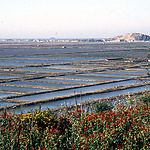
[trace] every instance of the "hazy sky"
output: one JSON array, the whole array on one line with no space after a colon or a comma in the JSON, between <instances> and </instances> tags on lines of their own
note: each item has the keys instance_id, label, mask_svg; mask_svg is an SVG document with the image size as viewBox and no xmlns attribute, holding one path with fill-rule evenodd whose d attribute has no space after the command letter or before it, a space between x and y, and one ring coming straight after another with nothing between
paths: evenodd
<instances>
[{"instance_id":1,"label":"hazy sky","mask_svg":"<svg viewBox=\"0 0 150 150\"><path fill-rule=\"evenodd\" d=\"M150 0L0 0L0 38L48 38L52 37L59 38L103 38L116 36L121 34L134 32L138 32L150 35Z\"/></svg>"}]
</instances>

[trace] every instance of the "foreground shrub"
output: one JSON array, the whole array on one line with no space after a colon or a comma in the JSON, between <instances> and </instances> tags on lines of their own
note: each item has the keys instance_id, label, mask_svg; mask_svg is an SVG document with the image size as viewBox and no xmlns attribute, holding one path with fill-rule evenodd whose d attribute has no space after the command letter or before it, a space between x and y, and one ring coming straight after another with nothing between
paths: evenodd
<instances>
[{"instance_id":1,"label":"foreground shrub","mask_svg":"<svg viewBox=\"0 0 150 150\"><path fill-rule=\"evenodd\" d=\"M97 102L94 106L94 111L97 113L107 111L109 111L113 109L113 106L110 102L109 105L107 101L100 101L97 105Z\"/></svg>"},{"instance_id":2,"label":"foreground shrub","mask_svg":"<svg viewBox=\"0 0 150 150\"><path fill-rule=\"evenodd\" d=\"M100 102L96 104L94 108L94 112L88 113L81 109L77 109L71 112L67 111L63 114L59 113L55 114L49 110L41 111L40 110L32 111L26 114L20 114L11 116L6 113L2 116L2 120L0 124L0 149L3 150L43 150L47 150L52 149L57 150L62 149L67 150L71 149L73 150L78 149L93 150L97 149L104 150L116 150L120 149L127 150L133 149L134 150L146 150L150 149L150 118L149 95L147 94L139 98L146 104L136 102L134 107L127 105L120 105L112 112L112 105L106 103L108 102Z\"/></svg>"},{"instance_id":3,"label":"foreground shrub","mask_svg":"<svg viewBox=\"0 0 150 150\"><path fill-rule=\"evenodd\" d=\"M141 96L140 97L140 101L141 101L147 105L149 105L150 103L150 93L147 92L145 93Z\"/></svg>"}]
</instances>

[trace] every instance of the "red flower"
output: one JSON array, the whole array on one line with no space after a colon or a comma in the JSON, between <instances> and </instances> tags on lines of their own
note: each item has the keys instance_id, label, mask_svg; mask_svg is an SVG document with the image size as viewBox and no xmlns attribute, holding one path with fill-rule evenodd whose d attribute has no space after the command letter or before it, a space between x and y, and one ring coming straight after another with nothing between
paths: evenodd
<instances>
[{"instance_id":1,"label":"red flower","mask_svg":"<svg viewBox=\"0 0 150 150\"><path fill-rule=\"evenodd\" d=\"M147 148L149 148L149 144L147 144Z\"/></svg>"},{"instance_id":2,"label":"red flower","mask_svg":"<svg viewBox=\"0 0 150 150\"><path fill-rule=\"evenodd\" d=\"M57 139L57 144L59 141L59 139Z\"/></svg>"},{"instance_id":3,"label":"red flower","mask_svg":"<svg viewBox=\"0 0 150 150\"><path fill-rule=\"evenodd\" d=\"M141 149L143 146L141 143L140 145Z\"/></svg>"},{"instance_id":4,"label":"red flower","mask_svg":"<svg viewBox=\"0 0 150 150\"><path fill-rule=\"evenodd\" d=\"M91 138L94 138L93 134L92 136L91 134Z\"/></svg>"},{"instance_id":5,"label":"red flower","mask_svg":"<svg viewBox=\"0 0 150 150\"><path fill-rule=\"evenodd\" d=\"M119 148L123 149L123 145L119 145L119 146L116 147Z\"/></svg>"}]
</instances>

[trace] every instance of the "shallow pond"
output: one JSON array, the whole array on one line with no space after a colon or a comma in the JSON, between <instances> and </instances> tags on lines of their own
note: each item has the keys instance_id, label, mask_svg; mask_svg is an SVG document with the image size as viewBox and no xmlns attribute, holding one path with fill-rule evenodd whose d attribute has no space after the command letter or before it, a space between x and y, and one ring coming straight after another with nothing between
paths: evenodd
<instances>
[{"instance_id":1,"label":"shallow pond","mask_svg":"<svg viewBox=\"0 0 150 150\"><path fill-rule=\"evenodd\" d=\"M64 69L68 69L81 70L88 70L93 68L81 68L72 66L72 67L58 66L46 66L41 68L55 68L53 69L57 68L55 69L59 68Z\"/></svg>"},{"instance_id":2,"label":"shallow pond","mask_svg":"<svg viewBox=\"0 0 150 150\"><path fill-rule=\"evenodd\" d=\"M13 78L18 78L22 76L14 76L4 75L0 75L0 79L4 79Z\"/></svg>"},{"instance_id":3,"label":"shallow pond","mask_svg":"<svg viewBox=\"0 0 150 150\"><path fill-rule=\"evenodd\" d=\"M66 78L79 79L93 79L106 80L119 80L124 78L118 78L104 77L97 77L89 76L91 77L81 76L75 76L67 75L65 76L61 76L61 78Z\"/></svg>"},{"instance_id":4,"label":"shallow pond","mask_svg":"<svg viewBox=\"0 0 150 150\"><path fill-rule=\"evenodd\" d=\"M26 71L33 71L46 72L70 72L74 70L63 70L59 69L61 70L55 69L45 69L34 67L36 68L22 68L18 70L23 71L21 70Z\"/></svg>"},{"instance_id":5,"label":"shallow pond","mask_svg":"<svg viewBox=\"0 0 150 150\"><path fill-rule=\"evenodd\" d=\"M13 105L17 104L19 103L14 103L4 102L0 101L0 107Z\"/></svg>"},{"instance_id":6,"label":"shallow pond","mask_svg":"<svg viewBox=\"0 0 150 150\"><path fill-rule=\"evenodd\" d=\"M148 66L146 67L138 67L138 69L142 69L146 70L146 71L150 69L150 67Z\"/></svg>"},{"instance_id":7,"label":"shallow pond","mask_svg":"<svg viewBox=\"0 0 150 150\"><path fill-rule=\"evenodd\" d=\"M53 59L60 60L58 59L63 60L63 59L66 60L74 60L72 61L77 60L85 60L89 61L100 60L105 60L105 59L91 58L76 58L62 57L46 57L42 56L44 57L40 56L42 57L30 56L26 57L28 56L23 57L17 56L19 57L8 57L11 58L16 58L27 59L25 58L30 59Z\"/></svg>"},{"instance_id":8,"label":"shallow pond","mask_svg":"<svg viewBox=\"0 0 150 150\"><path fill-rule=\"evenodd\" d=\"M69 79L71 80L63 79L54 79L46 78L43 78L39 79L33 79L36 81L46 81L55 82L59 82L61 85L61 82L72 83L86 84L91 84L96 83L98 82L91 81L87 81L77 80L73 80Z\"/></svg>"},{"instance_id":9,"label":"shallow pond","mask_svg":"<svg viewBox=\"0 0 150 150\"><path fill-rule=\"evenodd\" d=\"M146 86L143 86L139 87L133 88L121 90L111 92L96 94L92 94L80 97L64 99L65 100L55 101L43 103L41 103L41 106L42 110L49 108L49 109L56 108L62 106L70 105L75 104L75 101L77 101L77 103L81 103L81 98L82 100L82 102L94 100L96 99L107 98L114 96L118 96L122 94L124 94L136 92L140 91L147 90L148 87ZM18 108L14 110L14 112L21 113L21 109L23 113L27 113L29 110L36 109L39 107L39 104L34 104L36 105L25 106L27 107L22 107L22 109Z\"/></svg>"},{"instance_id":10,"label":"shallow pond","mask_svg":"<svg viewBox=\"0 0 150 150\"><path fill-rule=\"evenodd\" d=\"M9 96L13 95L13 96L17 94L12 93L0 92L0 98ZM1 102L0 101L0 103L1 103Z\"/></svg>"},{"instance_id":11,"label":"shallow pond","mask_svg":"<svg viewBox=\"0 0 150 150\"><path fill-rule=\"evenodd\" d=\"M0 58L0 61L4 61L7 62L11 61L16 62L33 62L38 63L36 62L45 63L64 63L73 62L70 60L67 61L63 60L65 61L61 60L42 60L28 59L30 60L26 59L5 59L7 58L4 59Z\"/></svg>"},{"instance_id":12,"label":"shallow pond","mask_svg":"<svg viewBox=\"0 0 150 150\"><path fill-rule=\"evenodd\" d=\"M70 84L66 84L52 83L38 82L29 82L32 80L28 81L20 81L8 82L5 84L19 85L28 85L41 86L55 87L66 87L77 86L75 85Z\"/></svg>"},{"instance_id":13,"label":"shallow pond","mask_svg":"<svg viewBox=\"0 0 150 150\"><path fill-rule=\"evenodd\" d=\"M137 77L139 76L127 75L113 74L107 74L93 73L86 73L82 74L77 74L80 75L85 76L83 75L90 76L109 76L113 78L114 77L122 77L125 78L123 77L129 78L133 77Z\"/></svg>"},{"instance_id":14,"label":"shallow pond","mask_svg":"<svg viewBox=\"0 0 150 150\"><path fill-rule=\"evenodd\" d=\"M17 63L13 62L0 62L0 65L3 65L0 67L7 66L21 66L34 65L39 65L40 63L19 63L15 62ZM42 64L43 63L41 63L41 64Z\"/></svg>"},{"instance_id":15,"label":"shallow pond","mask_svg":"<svg viewBox=\"0 0 150 150\"><path fill-rule=\"evenodd\" d=\"M46 93L38 94L34 95L26 96L15 98L17 101L17 99L19 100L36 101L34 100L46 99L55 97L60 96L65 96L70 95L76 93L81 93L94 91L108 88L112 88L116 86L120 86L129 85L133 84L142 83L142 81L136 80L126 80L128 81L123 81L111 83L107 83L98 85L96 85L85 87L76 88L63 90L61 91L57 91Z\"/></svg>"},{"instance_id":16,"label":"shallow pond","mask_svg":"<svg viewBox=\"0 0 150 150\"><path fill-rule=\"evenodd\" d=\"M130 72L122 71L102 71L102 73L113 73L118 74L116 73L127 74L133 74L142 75L146 75L148 73L135 72L128 71Z\"/></svg>"},{"instance_id":17,"label":"shallow pond","mask_svg":"<svg viewBox=\"0 0 150 150\"><path fill-rule=\"evenodd\" d=\"M37 92L46 90L48 89L46 89L42 88L44 89L36 88L22 87L10 86L6 85L8 86L2 85L0 85L0 89L3 90L17 91L20 92Z\"/></svg>"}]
</instances>

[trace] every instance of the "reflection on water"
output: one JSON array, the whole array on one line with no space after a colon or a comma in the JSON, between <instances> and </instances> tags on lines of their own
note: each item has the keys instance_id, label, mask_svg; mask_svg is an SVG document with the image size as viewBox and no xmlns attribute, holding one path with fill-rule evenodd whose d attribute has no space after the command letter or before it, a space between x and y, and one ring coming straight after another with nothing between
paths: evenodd
<instances>
[{"instance_id":1,"label":"reflection on water","mask_svg":"<svg viewBox=\"0 0 150 150\"><path fill-rule=\"evenodd\" d=\"M2 65L1 68L4 66L21 66L34 65L39 65L41 63L25 63L27 62L23 63L11 62L0 62L0 65Z\"/></svg>"},{"instance_id":2,"label":"reflection on water","mask_svg":"<svg viewBox=\"0 0 150 150\"><path fill-rule=\"evenodd\" d=\"M80 69L84 70L93 69L91 68L84 68L74 67L70 67L58 66L45 66L41 68L55 68L53 69L58 68L63 69L61 68L66 69L73 69L76 70L74 69L78 70Z\"/></svg>"},{"instance_id":3,"label":"reflection on water","mask_svg":"<svg viewBox=\"0 0 150 150\"><path fill-rule=\"evenodd\" d=\"M108 83L97 85L96 85L85 87L76 88L63 90L61 91L57 91L46 93L39 94L27 96L19 97L20 98L15 98L16 100L19 99L17 100L31 101L43 99L54 98L52 97L63 96L70 95L76 93L82 93L89 92L93 91L98 90L109 88L111 88L117 86L123 86L133 84L142 83L142 81L136 80L128 80L126 81L116 82L112 83Z\"/></svg>"},{"instance_id":4,"label":"reflection on water","mask_svg":"<svg viewBox=\"0 0 150 150\"><path fill-rule=\"evenodd\" d=\"M2 85L0 85L0 89L3 90L17 91L20 92L37 92L46 90L48 89L46 89L42 88L44 89L36 88L22 87L10 86L6 85L8 86Z\"/></svg>"},{"instance_id":5,"label":"reflection on water","mask_svg":"<svg viewBox=\"0 0 150 150\"><path fill-rule=\"evenodd\" d=\"M75 103L75 98L79 104L80 102L81 104L81 100L82 98L82 102L88 101L89 99L89 101L102 98L108 98L113 96L117 96L123 94L131 93L141 91L146 90L149 88L146 86L143 86L139 87L133 88L121 90L111 92L96 94L92 94L80 97L72 98L70 98L58 101L55 101L43 103L41 105L42 110L49 108L49 109L56 108L62 106L63 103L63 106L65 101L65 104L70 105L76 104ZM39 106L39 104L34 104L36 105L32 105L21 108L23 109L18 108L13 111L19 113L20 113L22 109L23 114L24 113L27 113L29 110L38 108Z\"/></svg>"},{"instance_id":6,"label":"reflection on water","mask_svg":"<svg viewBox=\"0 0 150 150\"><path fill-rule=\"evenodd\" d=\"M25 58L30 59L50 59L63 60L85 60L89 61L100 60L104 60L106 59L102 59L88 58L76 58L62 57L41 57L31 56L25 57L21 57L17 56L19 57L8 57L11 58L16 58L27 59Z\"/></svg>"},{"instance_id":7,"label":"reflection on water","mask_svg":"<svg viewBox=\"0 0 150 150\"><path fill-rule=\"evenodd\" d=\"M87 75L88 76L109 76L113 78L114 77L125 77L129 78L134 77L139 77L137 76L131 75L127 75L113 74L104 74L96 73L98 74L94 73L86 73L82 74L78 74L83 76Z\"/></svg>"},{"instance_id":8,"label":"reflection on water","mask_svg":"<svg viewBox=\"0 0 150 150\"><path fill-rule=\"evenodd\" d=\"M19 76L14 76L4 75L0 75L0 79L4 79L11 78L19 78Z\"/></svg>"},{"instance_id":9,"label":"reflection on water","mask_svg":"<svg viewBox=\"0 0 150 150\"><path fill-rule=\"evenodd\" d=\"M70 72L74 70L63 70L59 69L61 70L55 69L48 69L34 68L23 68L18 70L20 70L20 71L24 70L25 71L34 71L47 72Z\"/></svg>"},{"instance_id":10,"label":"reflection on water","mask_svg":"<svg viewBox=\"0 0 150 150\"><path fill-rule=\"evenodd\" d=\"M1 101L0 103L0 107L13 105L18 104L16 103L3 102Z\"/></svg>"},{"instance_id":11,"label":"reflection on water","mask_svg":"<svg viewBox=\"0 0 150 150\"><path fill-rule=\"evenodd\" d=\"M9 61L20 62L33 62L37 63L35 62L46 63L64 63L73 62L71 60L67 61L63 61L62 59L62 61L58 60L42 60L28 59L30 60L22 59L5 59L7 58L4 59L0 58L0 61L4 61L9 62Z\"/></svg>"},{"instance_id":12,"label":"reflection on water","mask_svg":"<svg viewBox=\"0 0 150 150\"><path fill-rule=\"evenodd\" d=\"M106 80L119 80L124 78L118 78L104 77L97 77L89 76L91 77L85 76L75 76L67 75L65 76L61 76L61 78L67 78L80 79L93 79Z\"/></svg>"},{"instance_id":13,"label":"reflection on water","mask_svg":"<svg viewBox=\"0 0 150 150\"><path fill-rule=\"evenodd\" d=\"M87 81L77 80L73 80L69 79L71 80L67 79L69 80L65 79L59 79L47 78L44 78L40 79L33 79L36 81L49 81L62 83L61 82L71 83L75 83L86 84L91 84L96 83L98 82L91 81Z\"/></svg>"},{"instance_id":14,"label":"reflection on water","mask_svg":"<svg viewBox=\"0 0 150 150\"><path fill-rule=\"evenodd\" d=\"M140 72L136 72L130 71L129 72L125 71L101 71L104 73L113 73L118 74L116 73L127 74L133 74L142 75L146 75L147 73ZM135 71L136 71L136 70L135 69Z\"/></svg>"},{"instance_id":15,"label":"reflection on water","mask_svg":"<svg viewBox=\"0 0 150 150\"><path fill-rule=\"evenodd\" d=\"M8 93L2 92L4 93L0 92L0 98L9 96L14 95L12 96L17 95L12 93ZM0 103L1 105L1 101Z\"/></svg>"},{"instance_id":16,"label":"reflection on water","mask_svg":"<svg viewBox=\"0 0 150 150\"><path fill-rule=\"evenodd\" d=\"M13 82L8 82L5 84L19 85L30 85L34 86L32 85L37 86L42 86L45 87L43 86L54 87L67 87L76 86L78 85L66 84L52 83L37 82L21 81L15 81Z\"/></svg>"}]
</instances>

